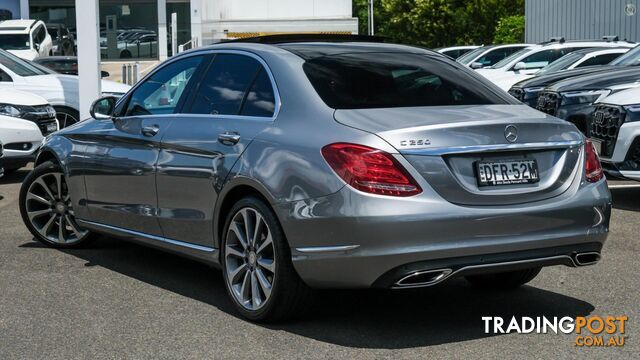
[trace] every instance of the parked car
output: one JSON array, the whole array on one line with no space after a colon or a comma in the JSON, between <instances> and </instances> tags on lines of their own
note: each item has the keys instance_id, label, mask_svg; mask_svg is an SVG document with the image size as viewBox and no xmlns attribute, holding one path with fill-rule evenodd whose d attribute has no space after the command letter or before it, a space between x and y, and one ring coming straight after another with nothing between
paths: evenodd
<instances>
[{"instance_id":1,"label":"parked car","mask_svg":"<svg viewBox=\"0 0 640 360\"><path fill-rule=\"evenodd\" d=\"M574 123L583 133L587 133L587 121L592 115L595 109L595 103L612 94L628 89L640 86L640 67L621 67L616 70L595 73L571 78L558 82L547 87L539 94L536 108L541 111L554 116Z\"/></svg>"},{"instance_id":2,"label":"parked car","mask_svg":"<svg viewBox=\"0 0 640 360\"><path fill-rule=\"evenodd\" d=\"M640 181L640 87L627 90L609 96L595 104L595 110L588 123L588 134L600 155L603 166L606 171L616 176Z\"/></svg>"},{"instance_id":3,"label":"parked car","mask_svg":"<svg viewBox=\"0 0 640 360\"><path fill-rule=\"evenodd\" d=\"M51 56L53 47L51 37L47 32L45 25L42 21L34 20L7 20L0 23L0 49L8 51L26 60L33 60L39 57Z\"/></svg>"},{"instance_id":4,"label":"parked car","mask_svg":"<svg viewBox=\"0 0 640 360\"><path fill-rule=\"evenodd\" d=\"M49 57L36 59L34 62L38 64L42 65L56 72L61 74L74 75L78 75L78 62L77 57L73 56L51 56ZM111 75L106 71L101 71L102 78L108 77Z\"/></svg>"},{"instance_id":5,"label":"parked car","mask_svg":"<svg viewBox=\"0 0 640 360\"><path fill-rule=\"evenodd\" d=\"M4 147L4 169L6 173L19 169L35 159L35 155L41 144L44 136L51 134L59 129L54 110L44 98L27 92L19 91L0 90L0 140Z\"/></svg>"},{"instance_id":6,"label":"parked car","mask_svg":"<svg viewBox=\"0 0 640 360\"><path fill-rule=\"evenodd\" d=\"M585 49L589 48L634 47L635 43L613 40L609 39L600 41L566 41L562 38L525 48L499 62L490 68L478 69L477 71L502 89L507 90L513 86L517 82L530 78L537 72L544 67L567 54L577 50Z\"/></svg>"},{"instance_id":7,"label":"parked car","mask_svg":"<svg viewBox=\"0 0 640 360\"><path fill-rule=\"evenodd\" d=\"M52 55L57 56L75 56L75 39L73 34L68 29L65 24L57 23L47 23L46 26L48 32L52 38L53 44L52 51Z\"/></svg>"},{"instance_id":8,"label":"parked car","mask_svg":"<svg viewBox=\"0 0 640 360\"><path fill-rule=\"evenodd\" d=\"M117 55L119 59L142 58L153 58L157 56L158 50L158 46L157 35L154 33L136 33L132 38L117 42ZM105 44L101 49L101 53L104 58L108 57L109 53L109 48Z\"/></svg>"},{"instance_id":9,"label":"parked car","mask_svg":"<svg viewBox=\"0 0 640 360\"><path fill-rule=\"evenodd\" d=\"M570 53L546 66L536 73L535 76L540 76L563 70L600 65L607 65L621 56L630 50L630 48L616 48L608 49L592 48L588 49L578 50Z\"/></svg>"},{"instance_id":10,"label":"parked car","mask_svg":"<svg viewBox=\"0 0 640 360\"><path fill-rule=\"evenodd\" d=\"M637 46L607 65L597 65L560 71L549 74L537 74L533 78L516 83L509 91L510 94L519 100L532 107L536 107L539 93L546 87L560 81L574 77L619 69L621 67L634 66L640 64L640 45Z\"/></svg>"},{"instance_id":11,"label":"parked car","mask_svg":"<svg viewBox=\"0 0 640 360\"><path fill-rule=\"evenodd\" d=\"M453 59L456 59L472 50L479 48L481 46L475 45L471 45L467 46L459 46L447 47L435 49L435 51L436 51L447 56L448 56Z\"/></svg>"},{"instance_id":12,"label":"parked car","mask_svg":"<svg viewBox=\"0 0 640 360\"><path fill-rule=\"evenodd\" d=\"M41 96L49 102L55 109L61 129L79 121L79 88L77 76L59 74L37 64L21 59L14 55L0 49L0 89L19 90L26 91ZM128 90L130 86L102 79L102 94L120 96Z\"/></svg>"},{"instance_id":13,"label":"parked car","mask_svg":"<svg viewBox=\"0 0 640 360\"><path fill-rule=\"evenodd\" d=\"M532 44L507 44L503 45L491 45L480 47L465 54L458 58L457 61L474 69L477 69L486 67L490 67L516 52L525 48L532 46Z\"/></svg>"},{"instance_id":14,"label":"parked car","mask_svg":"<svg viewBox=\"0 0 640 360\"><path fill-rule=\"evenodd\" d=\"M158 66L119 101L105 96L92 106L92 118L47 137L32 172L23 182L19 204L25 224L37 240L54 247L67 248L86 244L94 233L109 233L221 266L225 285L235 308L248 319L263 321L283 319L303 309L312 288L408 288L428 286L462 275L477 286L511 288L533 280L544 265L582 266L596 263L607 235L611 200L595 149L573 125L524 106L468 68L437 53L417 47L354 41L362 37L341 37L342 43L305 35L306 43L287 35L221 43L174 56Z\"/></svg>"}]
</instances>

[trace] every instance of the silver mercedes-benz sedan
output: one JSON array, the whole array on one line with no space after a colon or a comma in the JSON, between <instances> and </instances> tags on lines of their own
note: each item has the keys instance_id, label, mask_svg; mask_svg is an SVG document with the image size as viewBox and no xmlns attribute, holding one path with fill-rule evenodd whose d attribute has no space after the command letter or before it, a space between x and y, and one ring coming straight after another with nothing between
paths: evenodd
<instances>
[{"instance_id":1,"label":"silver mercedes-benz sedan","mask_svg":"<svg viewBox=\"0 0 640 360\"><path fill-rule=\"evenodd\" d=\"M119 100L104 97L93 104L91 118L49 136L43 144L32 173L25 179L20 196L21 217L37 240L60 249L85 245L96 234L106 234L135 241L220 266L232 302L242 315L257 322L287 319L305 309L314 288L410 288L434 285L461 275L477 286L497 288L517 287L533 279L543 266L564 265L575 267L597 263L608 232L611 198L594 146L571 124L526 107L467 68L434 52L419 48L373 42L295 40L289 36L217 44L181 54L161 64Z\"/></svg>"}]
</instances>

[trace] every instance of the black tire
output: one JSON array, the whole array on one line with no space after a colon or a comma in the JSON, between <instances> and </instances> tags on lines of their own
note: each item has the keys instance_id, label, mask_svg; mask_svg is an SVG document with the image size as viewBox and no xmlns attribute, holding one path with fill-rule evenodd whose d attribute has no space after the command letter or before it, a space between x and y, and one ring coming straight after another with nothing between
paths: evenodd
<instances>
[{"instance_id":1,"label":"black tire","mask_svg":"<svg viewBox=\"0 0 640 360\"><path fill-rule=\"evenodd\" d=\"M465 276L466 280L470 282L474 286L489 289L513 289L521 286L533 280L540 272L542 268L540 267L535 268L498 273L477 275Z\"/></svg>"},{"instance_id":2,"label":"black tire","mask_svg":"<svg viewBox=\"0 0 640 360\"><path fill-rule=\"evenodd\" d=\"M68 127L76 123L80 120L80 115L77 110L65 107L53 107L56 111L56 117L58 120L60 128L61 129Z\"/></svg>"},{"instance_id":3,"label":"black tire","mask_svg":"<svg viewBox=\"0 0 640 360\"><path fill-rule=\"evenodd\" d=\"M222 238L221 251L221 259L222 269L226 290L235 308L243 317L256 322L277 322L291 319L299 316L310 306L312 298L312 291L301 279L294 269L291 260L291 253L286 238L274 212L263 200L254 196L250 196L241 199L232 207L227 218ZM256 310L248 310L237 300L232 291L227 272L226 247L228 239L228 231L233 218L242 210L247 208L255 210L261 215L268 227L272 238L274 250L273 256L276 264L271 294L262 307Z\"/></svg>"},{"instance_id":4,"label":"black tire","mask_svg":"<svg viewBox=\"0 0 640 360\"><path fill-rule=\"evenodd\" d=\"M60 229L60 222L54 222L61 217L65 217L64 223L65 233L67 234L74 231L68 229L79 229L84 235L80 237L74 235L76 240L63 243L54 241L44 236L35 226L29 216L29 207L31 203L27 204L28 201L33 202L35 200L26 200L33 183L45 176L51 176L55 173L60 173L64 174L61 168L58 164L51 161L47 161L37 166L27 175L22 184L19 196L19 204L21 216L24 223L36 240L48 246L56 248L75 248L85 246L95 237L93 233L80 228L75 221L75 217L72 214L72 208L68 207L66 212L61 215L56 215L52 227L57 227L58 232ZM49 191L60 198L64 198L64 191L61 197L56 194L55 186L50 186ZM63 184L61 189L66 189L66 181L63 174L62 176ZM47 205L38 202L41 209L47 209ZM44 188L40 187L43 199L46 197ZM56 204L49 206L52 208L51 213L57 214L54 209ZM45 221L49 216L54 217L54 215L45 214ZM71 225L67 219L72 219Z\"/></svg>"}]
</instances>

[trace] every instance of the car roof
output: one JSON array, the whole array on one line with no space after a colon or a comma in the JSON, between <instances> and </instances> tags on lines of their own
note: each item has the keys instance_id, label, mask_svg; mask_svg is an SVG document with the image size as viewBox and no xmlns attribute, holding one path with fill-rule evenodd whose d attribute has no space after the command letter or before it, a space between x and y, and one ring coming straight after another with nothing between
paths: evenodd
<instances>
[{"instance_id":1,"label":"car roof","mask_svg":"<svg viewBox=\"0 0 640 360\"><path fill-rule=\"evenodd\" d=\"M36 20L6 20L1 22L0 23L0 33L29 33L31 28L36 22Z\"/></svg>"},{"instance_id":2,"label":"car roof","mask_svg":"<svg viewBox=\"0 0 640 360\"><path fill-rule=\"evenodd\" d=\"M417 47L403 45L378 43L358 42L341 42L337 43L327 42L318 42L306 43L303 42L299 43L288 43L278 44L275 46L288 51L297 55L305 60L310 60L316 58L327 56L333 56L343 54L382 52L415 53L436 54L439 56L444 56L434 51Z\"/></svg>"}]
</instances>

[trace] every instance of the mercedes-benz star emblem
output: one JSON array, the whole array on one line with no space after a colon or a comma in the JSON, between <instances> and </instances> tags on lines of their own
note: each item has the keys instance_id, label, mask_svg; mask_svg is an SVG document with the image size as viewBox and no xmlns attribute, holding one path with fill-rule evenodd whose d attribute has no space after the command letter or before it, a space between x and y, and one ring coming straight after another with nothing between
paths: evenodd
<instances>
[{"instance_id":1,"label":"mercedes-benz star emblem","mask_svg":"<svg viewBox=\"0 0 640 360\"><path fill-rule=\"evenodd\" d=\"M508 125L505 129L504 133L506 140L512 143L516 141L518 137L518 131L516 126L512 125Z\"/></svg>"}]
</instances>

